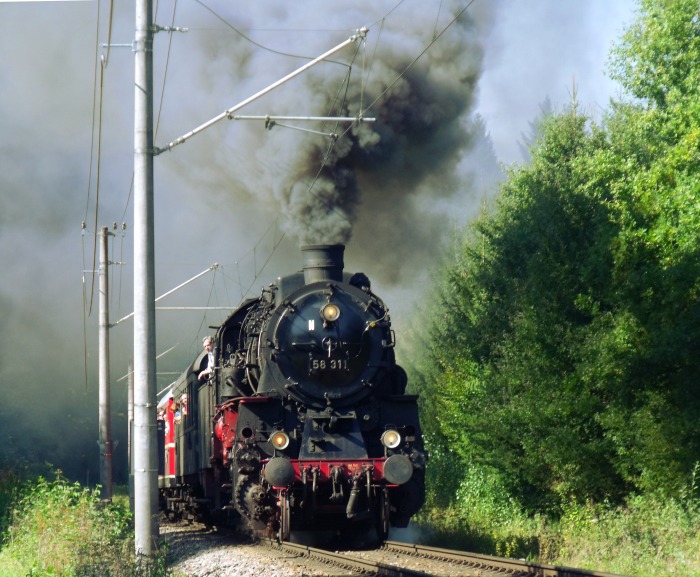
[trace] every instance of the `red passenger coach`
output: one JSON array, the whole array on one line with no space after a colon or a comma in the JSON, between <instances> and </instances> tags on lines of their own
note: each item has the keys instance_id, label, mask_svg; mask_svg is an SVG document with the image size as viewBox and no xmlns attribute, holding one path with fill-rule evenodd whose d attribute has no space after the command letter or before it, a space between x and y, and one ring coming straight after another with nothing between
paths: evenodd
<instances>
[{"instance_id":1,"label":"red passenger coach","mask_svg":"<svg viewBox=\"0 0 700 577\"><path fill-rule=\"evenodd\" d=\"M170 397L167 404L165 424L165 476L167 480L175 480L175 433L176 411L176 406L173 398Z\"/></svg>"}]
</instances>

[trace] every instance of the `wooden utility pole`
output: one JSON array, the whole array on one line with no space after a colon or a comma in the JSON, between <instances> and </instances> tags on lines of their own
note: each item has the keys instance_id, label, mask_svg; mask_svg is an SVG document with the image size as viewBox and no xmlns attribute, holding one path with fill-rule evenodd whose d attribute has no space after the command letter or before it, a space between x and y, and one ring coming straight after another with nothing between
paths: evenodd
<instances>
[{"instance_id":1,"label":"wooden utility pole","mask_svg":"<svg viewBox=\"0 0 700 577\"><path fill-rule=\"evenodd\" d=\"M100 478L101 488L100 497L102 501L111 502L113 481L112 468L112 462L113 446L111 432L110 372L109 345L109 303L108 294L109 278L108 239L109 233L107 227L103 227L101 231L100 246L99 283L99 362L99 438L98 442L100 449Z\"/></svg>"},{"instance_id":2,"label":"wooden utility pole","mask_svg":"<svg viewBox=\"0 0 700 577\"><path fill-rule=\"evenodd\" d=\"M155 550L159 531L157 513L158 497L157 470L155 314L153 141L153 41L152 0L136 0L134 39L135 65L134 190L134 423L133 440L135 548L136 554L145 558L151 558Z\"/></svg>"}]
</instances>

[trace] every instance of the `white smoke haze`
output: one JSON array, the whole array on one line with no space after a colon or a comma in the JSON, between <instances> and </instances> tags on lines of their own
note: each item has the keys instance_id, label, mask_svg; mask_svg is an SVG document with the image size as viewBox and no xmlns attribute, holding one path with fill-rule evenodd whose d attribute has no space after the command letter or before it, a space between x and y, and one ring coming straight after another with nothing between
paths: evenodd
<instances>
[{"instance_id":1,"label":"white smoke haze","mask_svg":"<svg viewBox=\"0 0 700 577\"><path fill-rule=\"evenodd\" d=\"M499 174L495 159L512 162L511 152L547 95L561 106L568 102L552 92L573 77L602 87L603 56L617 32L627 0L612 7L603 0L568 6L553 0L526 2L476 0L453 25L446 27L466 3L453 0L306 0L302 3L171 0L158 2L156 23L190 28L188 33L158 33L154 46L156 146L162 146L244 100L368 26L367 42L354 44L243 109L240 115L367 115L377 120L352 127L327 123L287 123L342 136L334 143L329 137L278 126L266 130L263 120L224 120L155 159L156 295L163 294L218 261L220 268L159 304L171 306L234 306L279 275L301 268L300 245L311 242L347 242L346 269L364 271L390 307L399 338L446 237L471 217L494 191ZM132 280L133 52L134 1L116 3L111 40L126 47L99 48L107 39L108 2L0 2L0 159L0 312L4 321L0 341L0 440L4 448L0 462L46 459L80 480L97 481L97 291L92 282L94 235L102 226L126 222L126 232L116 231L110 245L110 276L110 316L112 323L133 310ZM176 348L158 361L158 387L163 389L199 350L202 336L226 317L226 311L157 311L157 352ZM115 477L125 481L125 376L132 353L132 325L127 320L110 330L114 437L122 440L116 454ZM105 55L99 171L97 163L98 124L93 124L93 94L97 56ZM602 16L615 14L616 29ZM551 49L569 42L564 51Z\"/></svg>"}]
</instances>

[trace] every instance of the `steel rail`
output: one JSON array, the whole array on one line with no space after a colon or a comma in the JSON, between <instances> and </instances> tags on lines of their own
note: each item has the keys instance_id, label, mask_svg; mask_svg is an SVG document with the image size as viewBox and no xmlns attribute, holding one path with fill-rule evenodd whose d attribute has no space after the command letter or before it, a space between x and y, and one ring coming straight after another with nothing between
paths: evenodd
<instances>
[{"instance_id":1,"label":"steel rail","mask_svg":"<svg viewBox=\"0 0 700 577\"><path fill-rule=\"evenodd\" d=\"M492 569L494 568L515 573L526 573L538 577L624 577L616 574L597 571L537 563L527 561L496 557L485 555L392 541L387 541L383 544L382 549L408 555L433 559Z\"/></svg>"},{"instance_id":2,"label":"steel rail","mask_svg":"<svg viewBox=\"0 0 700 577\"><path fill-rule=\"evenodd\" d=\"M268 541L267 546L275 550L282 550L295 555L356 572L381 577L433 577L431 574L388 564L382 562L363 559L351 555L333 552L303 545L287 542Z\"/></svg>"}]
</instances>

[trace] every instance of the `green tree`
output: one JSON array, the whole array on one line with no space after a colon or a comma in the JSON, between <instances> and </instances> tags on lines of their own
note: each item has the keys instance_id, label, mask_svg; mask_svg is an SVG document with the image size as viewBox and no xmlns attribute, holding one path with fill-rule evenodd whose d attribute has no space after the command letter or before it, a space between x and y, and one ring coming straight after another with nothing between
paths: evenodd
<instances>
[{"instance_id":1,"label":"green tree","mask_svg":"<svg viewBox=\"0 0 700 577\"><path fill-rule=\"evenodd\" d=\"M700 343L700 102L698 90L700 8L695 0L643 0L636 20L613 54L612 70L634 99L613 105L602 126L594 126L575 107L544 120L528 166L511 169L495 210L485 213L466 231L464 243L445 267L437 307L430 311L431 327L424 382L436 434L466 461L499 471L513 495L530 508L554 507L571 499L619 500L633 490L660 490L673 494L687 482L700 456L700 379L696 358Z\"/></svg>"},{"instance_id":2,"label":"green tree","mask_svg":"<svg viewBox=\"0 0 700 577\"><path fill-rule=\"evenodd\" d=\"M613 399L603 421L617 445L619 470L637 486L647 489L661 487L671 491L681 486L700 457L700 382L696 359L700 336L698 291L700 279L700 206L697 199L700 188L700 101L697 88L700 70L700 7L697 2L682 0L642 0L638 18L613 54L612 70L630 94L641 101L618 106L608 126L617 163L625 167L622 177L613 182L621 231L610 250L615 263L615 294L635 328L630 338L637 351L636 363L627 371L627 378L605 383Z\"/></svg>"},{"instance_id":3,"label":"green tree","mask_svg":"<svg viewBox=\"0 0 700 577\"><path fill-rule=\"evenodd\" d=\"M544 121L541 143L534 148L531 168L512 171L494 214L485 214L476 221L457 264L447 271L441 300L444 313L434 328L434 340L444 346L434 354L445 374L434 385L441 406L440 417L443 432L457 444L466 459L501 469L513 493L532 506L553 505L557 495L569 494L605 496L620 485L610 466L601 468L611 452L600 426L590 416L603 410L601 398L585 388L575 369L590 332L592 302L602 303L606 296L599 293L612 269L601 248L615 232L606 207L586 194L587 175L585 160L606 144L601 132L586 133L586 118L577 114L574 106L570 112Z\"/></svg>"},{"instance_id":4,"label":"green tree","mask_svg":"<svg viewBox=\"0 0 700 577\"><path fill-rule=\"evenodd\" d=\"M697 2L693 0L639 0L638 18L624 34L621 41L612 52L610 69L612 78L616 79L635 98L646 100L650 106L664 108L670 101L696 95L699 77L698 63L700 56L700 16Z\"/></svg>"}]
</instances>

